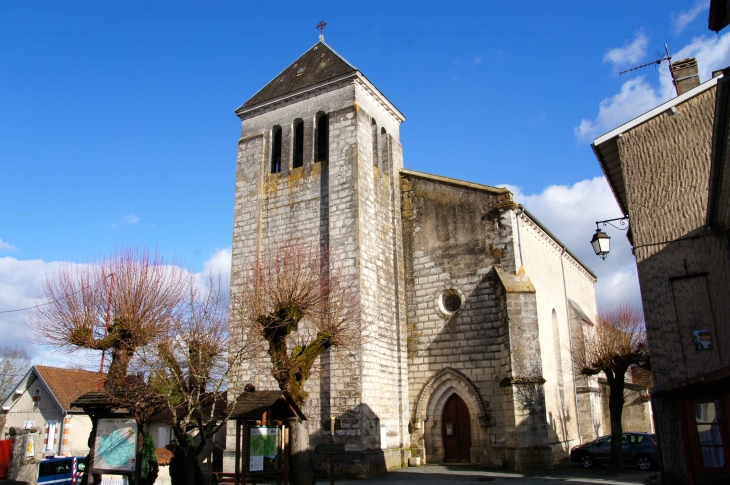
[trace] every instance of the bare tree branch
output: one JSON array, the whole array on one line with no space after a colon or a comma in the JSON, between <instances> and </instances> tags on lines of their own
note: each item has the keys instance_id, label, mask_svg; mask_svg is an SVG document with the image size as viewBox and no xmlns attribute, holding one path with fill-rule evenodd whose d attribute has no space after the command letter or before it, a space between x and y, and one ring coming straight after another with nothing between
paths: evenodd
<instances>
[{"instance_id":1,"label":"bare tree branch","mask_svg":"<svg viewBox=\"0 0 730 485\"><path fill-rule=\"evenodd\" d=\"M343 349L354 342L359 332L359 306L355 293L346 283L340 272L323 259L326 252L305 246L299 239L280 244L275 250L264 252L251 269L244 274L243 281L233 295L237 318L241 323L243 334L249 338L265 342L271 361L271 373L282 390L287 390L301 406L305 403L307 396L304 385L311 372L316 359L329 348L336 347Z\"/></svg>"},{"instance_id":2,"label":"bare tree branch","mask_svg":"<svg viewBox=\"0 0 730 485\"><path fill-rule=\"evenodd\" d=\"M0 348L0 401L3 401L10 393L29 369L30 359L27 353L20 347L4 346Z\"/></svg>"},{"instance_id":3,"label":"bare tree branch","mask_svg":"<svg viewBox=\"0 0 730 485\"><path fill-rule=\"evenodd\" d=\"M146 345L156 336L166 331L184 299L191 274L180 266L168 263L156 253L152 255L146 250L125 249L92 264L63 266L52 276L45 279L41 297L51 304L36 307L30 316L31 329L38 342L57 350L70 351L85 349L103 351L112 350L107 386L119 387L126 375L129 363L137 349ZM111 316L107 333L107 312Z\"/></svg>"},{"instance_id":4,"label":"bare tree branch","mask_svg":"<svg viewBox=\"0 0 730 485\"><path fill-rule=\"evenodd\" d=\"M630 366L645 362L648 356L643 315L635 308L626 303L622 303L612 308L601 311L594 327L587 332L574 348L574 362L576 374L591 376L604 373L609 389L609 407L612 437L617 437L611 441L611 467L617 470L623 469L623 460L621 454L622 417L624 401L624 391L625 375Z\"/></svg>"}]
</instances>

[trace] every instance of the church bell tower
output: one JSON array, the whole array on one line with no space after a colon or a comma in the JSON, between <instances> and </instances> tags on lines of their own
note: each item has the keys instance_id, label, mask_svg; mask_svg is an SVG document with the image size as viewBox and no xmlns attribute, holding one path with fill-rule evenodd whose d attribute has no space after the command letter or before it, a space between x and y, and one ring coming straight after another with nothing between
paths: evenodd
<instances>
[{"instance_id":1,"label":"church bell tower","mask_svg":"<svg viewBox=\"0 0 730 485\"><path fill-rule=\"evenodd\" d=\"M310 377L305 388L309 396L305 407L312 446L329 440L329 418L334 415L341 423L334 440L345 445L347 452L384 453L386 462L400 467L404 459L401 449L410 446L403 248L401 228L400 173L404 165L398 129L405 116L357 69L321 39L235 111L243 123L237 157L233 249L232 288L241 284L242 275L264 250L293 239L326 251L327 263L343 272L356 293L360 322L357 342L353 342L347 364L334 350L319 357L327 372ZM232 395L237 395L254 374L244 366L231 380ZM259 377L258 389L278 389L275 381L268 376ZM269 355L263 355L262 364L268 363Z\"/></svg>"}]
</instances>

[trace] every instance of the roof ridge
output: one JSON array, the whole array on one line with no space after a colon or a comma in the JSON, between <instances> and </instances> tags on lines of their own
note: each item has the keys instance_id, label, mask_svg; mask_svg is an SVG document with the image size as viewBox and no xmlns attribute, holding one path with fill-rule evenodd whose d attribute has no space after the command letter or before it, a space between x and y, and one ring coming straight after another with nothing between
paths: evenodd
<instances>
[{"instance_id":1,"label":"roof ridge","mask_svg":"<svg viewBox=\"0 0 730 485\"><path fill-rule=\"evenodd\" d=\"M333 47L328 44L322 39L310 48L311 49L320 43L324 45L329 48L332 52L344 62L355 70L360 71L360 70L351 63L336 51Z\"/></svg>"}]
</instances>

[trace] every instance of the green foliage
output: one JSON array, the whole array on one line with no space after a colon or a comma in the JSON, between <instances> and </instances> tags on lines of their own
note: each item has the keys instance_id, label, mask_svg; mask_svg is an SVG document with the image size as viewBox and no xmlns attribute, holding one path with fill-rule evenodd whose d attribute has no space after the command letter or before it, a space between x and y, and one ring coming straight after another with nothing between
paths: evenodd
<instances>
[{"instance_id":1,"label":"green foliage","mask_svg":"<svg viewBox=\"0 0 730 485\"><path fill-rule=\"evenodd\" d=\"M155 441L150 433L143 433L142 444L142 478L147 478L151 471L157 468L157 451L155 447Z\"/></svg>"}]
</instances>

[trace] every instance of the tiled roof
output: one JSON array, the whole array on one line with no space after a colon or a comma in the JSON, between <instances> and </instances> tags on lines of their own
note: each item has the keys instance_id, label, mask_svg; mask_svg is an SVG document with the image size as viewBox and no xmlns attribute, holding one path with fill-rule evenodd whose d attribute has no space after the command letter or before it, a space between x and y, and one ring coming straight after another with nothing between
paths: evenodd
<instances>
[{"instance_id":1,"label":"tiled roof","mask_svg":"<svg viewBox=\"0 0 730 485\"><path fill-rule=\"evenodd\" d=\"M292 64L283 71L245 103L242 107L247 108L315 84L349 73L355 72L358 70L321 40L301 56Z\"/></svg>"},{"instance_id":2,"label":"tiled roof","mask_svg":"<svg viewBox=\"0 0 730 485\"><path fill-rule=\"evenodd\" d=\"M634 366L630 368L631 376L632 383L638 385L651 389L654 387L653 382L651 371L644 368Z\"/></svg>"},{"instance_id":3,"label":"tiled roof","mask_svg":"<svg viewBox=\"0 0 730 485\"><path fill-rule=\"evenodd\" d=\"M92 391L97 390L99 382L99 373L81 370L58 368L46 366L36 365L34 369L53 395L64 411L70 411L72 402L85 393Z\"/></svg>"}]
</instances>

